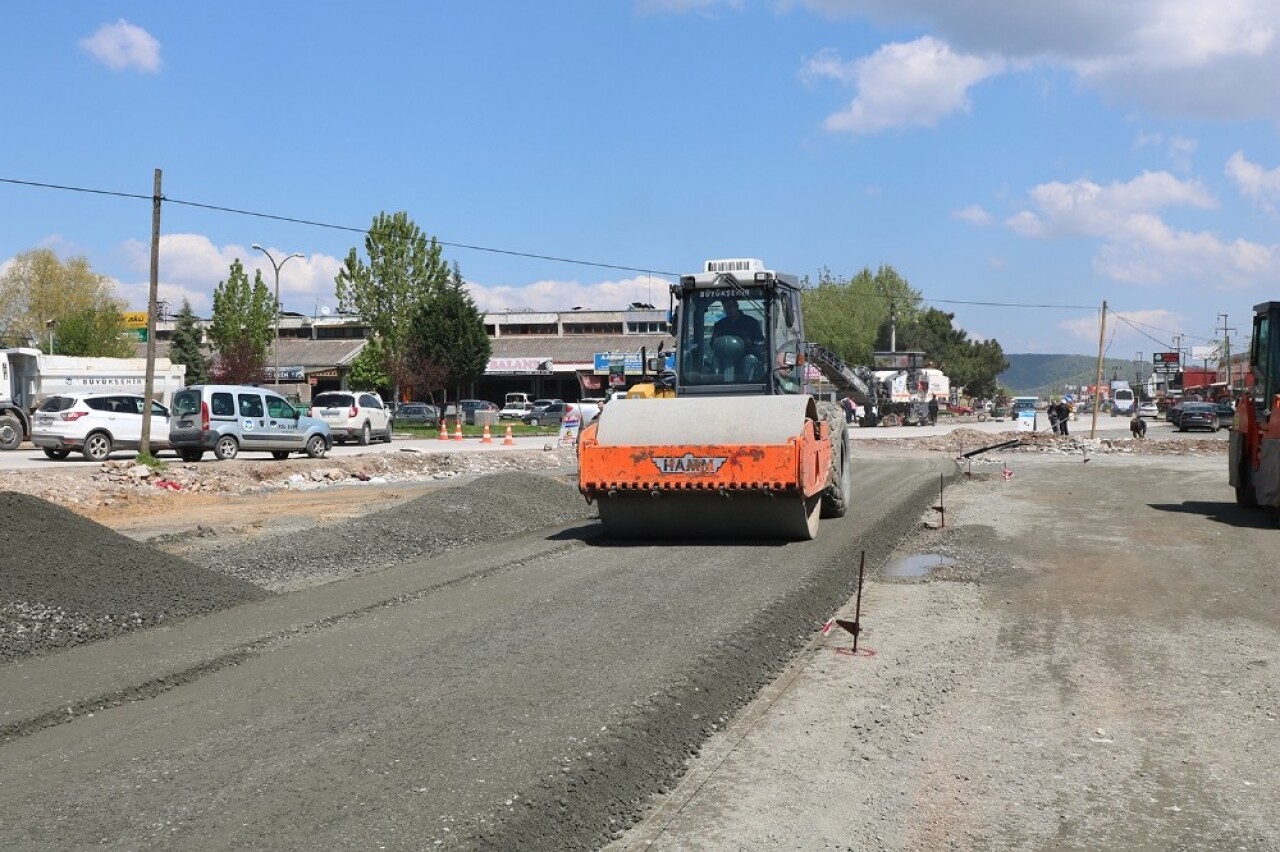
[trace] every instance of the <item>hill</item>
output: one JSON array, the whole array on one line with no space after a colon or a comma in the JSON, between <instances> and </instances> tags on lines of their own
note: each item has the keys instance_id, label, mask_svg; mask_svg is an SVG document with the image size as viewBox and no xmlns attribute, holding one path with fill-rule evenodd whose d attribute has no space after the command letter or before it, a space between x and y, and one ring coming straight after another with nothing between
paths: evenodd
<instances>
[{"instance_id":1,"label":"hill","mask_svg":"<svg viewBox=\"0 0 1280 852\"><path fill-rule=\"evenodd\" d=\"M1047 398L1059 396L1066 392L1077 393L1080 385L1093 385L1097 374L1097 357L1082 355L1022 354L1005 354L1010 367L998 376L998 384L1015 395L1035 395ZM1134 382L1136 378L1135 364L1132 360L1104 359L1103 382L1118 378ZM1150 373L1150 364L1144 364L1144 375Z\"/></svg>"}]
</instances>

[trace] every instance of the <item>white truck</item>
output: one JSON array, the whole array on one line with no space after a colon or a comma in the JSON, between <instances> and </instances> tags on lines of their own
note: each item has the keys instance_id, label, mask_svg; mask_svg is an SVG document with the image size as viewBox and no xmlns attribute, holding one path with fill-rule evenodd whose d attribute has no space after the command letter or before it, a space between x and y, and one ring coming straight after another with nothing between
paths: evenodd
<instances>
[{"instance_id":1,"label":"white truck","mask_svg":"<svg viewBox=\"0 0 1280 852\"><path fill-rule=\"evenodd\" d=\"M145 391L146 358L103 358L47 355L34 348L0 349L0 450L14 450L29 436L33 413L47 397L59 394L117 392L141 394ZM185 386L186 365L171 363L168 358L155 358L153 397L168 406L174 392Z\"/></svg>"},{"instance_id":2,"label":"white truck","mask_svg":"<svg viewBox=\"0 0 1280 852\"><path fill-rule=\"evenodd\" d=\"M1134 392L1126 380L1112 380L1111 385L1112 404L1111 411L1112 416L1126 416L1131 417L1136 414L1136 400Z\"/></svg>"}]
</instances>

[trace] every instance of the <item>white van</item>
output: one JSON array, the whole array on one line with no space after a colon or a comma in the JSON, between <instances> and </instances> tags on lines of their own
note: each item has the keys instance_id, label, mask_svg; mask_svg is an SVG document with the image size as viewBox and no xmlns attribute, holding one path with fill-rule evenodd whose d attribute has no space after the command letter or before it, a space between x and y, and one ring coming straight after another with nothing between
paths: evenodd
<instances>
[{"instance_id":1,"label":"white van","mask_svg":"<svg viewBox=\"0 0 1280 852\"><path fill-rule=\"evenodd\" d=\"M324 421L303 415L280 395L261 387L225 385L196 385L174 393L168 442L184 461L197 461L210 449L218 460L231 460L241 451L268 451L275 459L285 459L292 453L303 453L312 458L322 458L333 446L332 432Z\"/></svg>"}]
</instances>

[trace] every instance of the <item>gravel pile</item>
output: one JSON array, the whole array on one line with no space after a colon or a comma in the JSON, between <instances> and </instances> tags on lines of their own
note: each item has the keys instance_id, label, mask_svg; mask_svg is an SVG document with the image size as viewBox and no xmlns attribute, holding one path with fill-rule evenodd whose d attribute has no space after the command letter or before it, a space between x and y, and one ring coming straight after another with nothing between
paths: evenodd
<instances>
[{"instance_id":1,"label":"gravel pile","mask_svg":"<svg viewBox=\"0 0 1280 852\"><path fill-rule=\"evenodd\" d=\"M0 663L115 636L125 632L227 608L267 597L269 593L243 580L213 572L133 540L39 498L11 492L0 492L0 545L8 556L0 577Z\"/></svg>"},{"instance_id":2,"label":"gravel pile","mask_svg":"<svg viewBox=\"0 0 1280 852\"><path fill-rule=\"evenodd\" d=\"M585 502L574 483L535 473L505 472L478 477L467 484L436 488L397 507L330 525L261 538L215 550L195 541L187 559L272 591L288 591L325 583L356 574L498 538L594 517L597 511Z\"/></svg>"}]
</instances>

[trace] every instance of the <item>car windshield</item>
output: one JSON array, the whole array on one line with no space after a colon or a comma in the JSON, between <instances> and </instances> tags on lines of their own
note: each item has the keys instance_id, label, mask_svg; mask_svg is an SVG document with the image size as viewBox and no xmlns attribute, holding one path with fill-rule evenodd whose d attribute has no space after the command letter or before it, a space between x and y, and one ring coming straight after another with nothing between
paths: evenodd
<instances>
[{"instance_id":1,"label":"car windshield","mask_svg":"<svg viewBox=\"0 0 1280 852\"><path fill-rule=\"evenodd\" d=\"M173 412L178 415L187 414L195 414L200 411L201 397L199 390L183 390L175 394L173 398Z\"/></svg>"}]
</instances>

